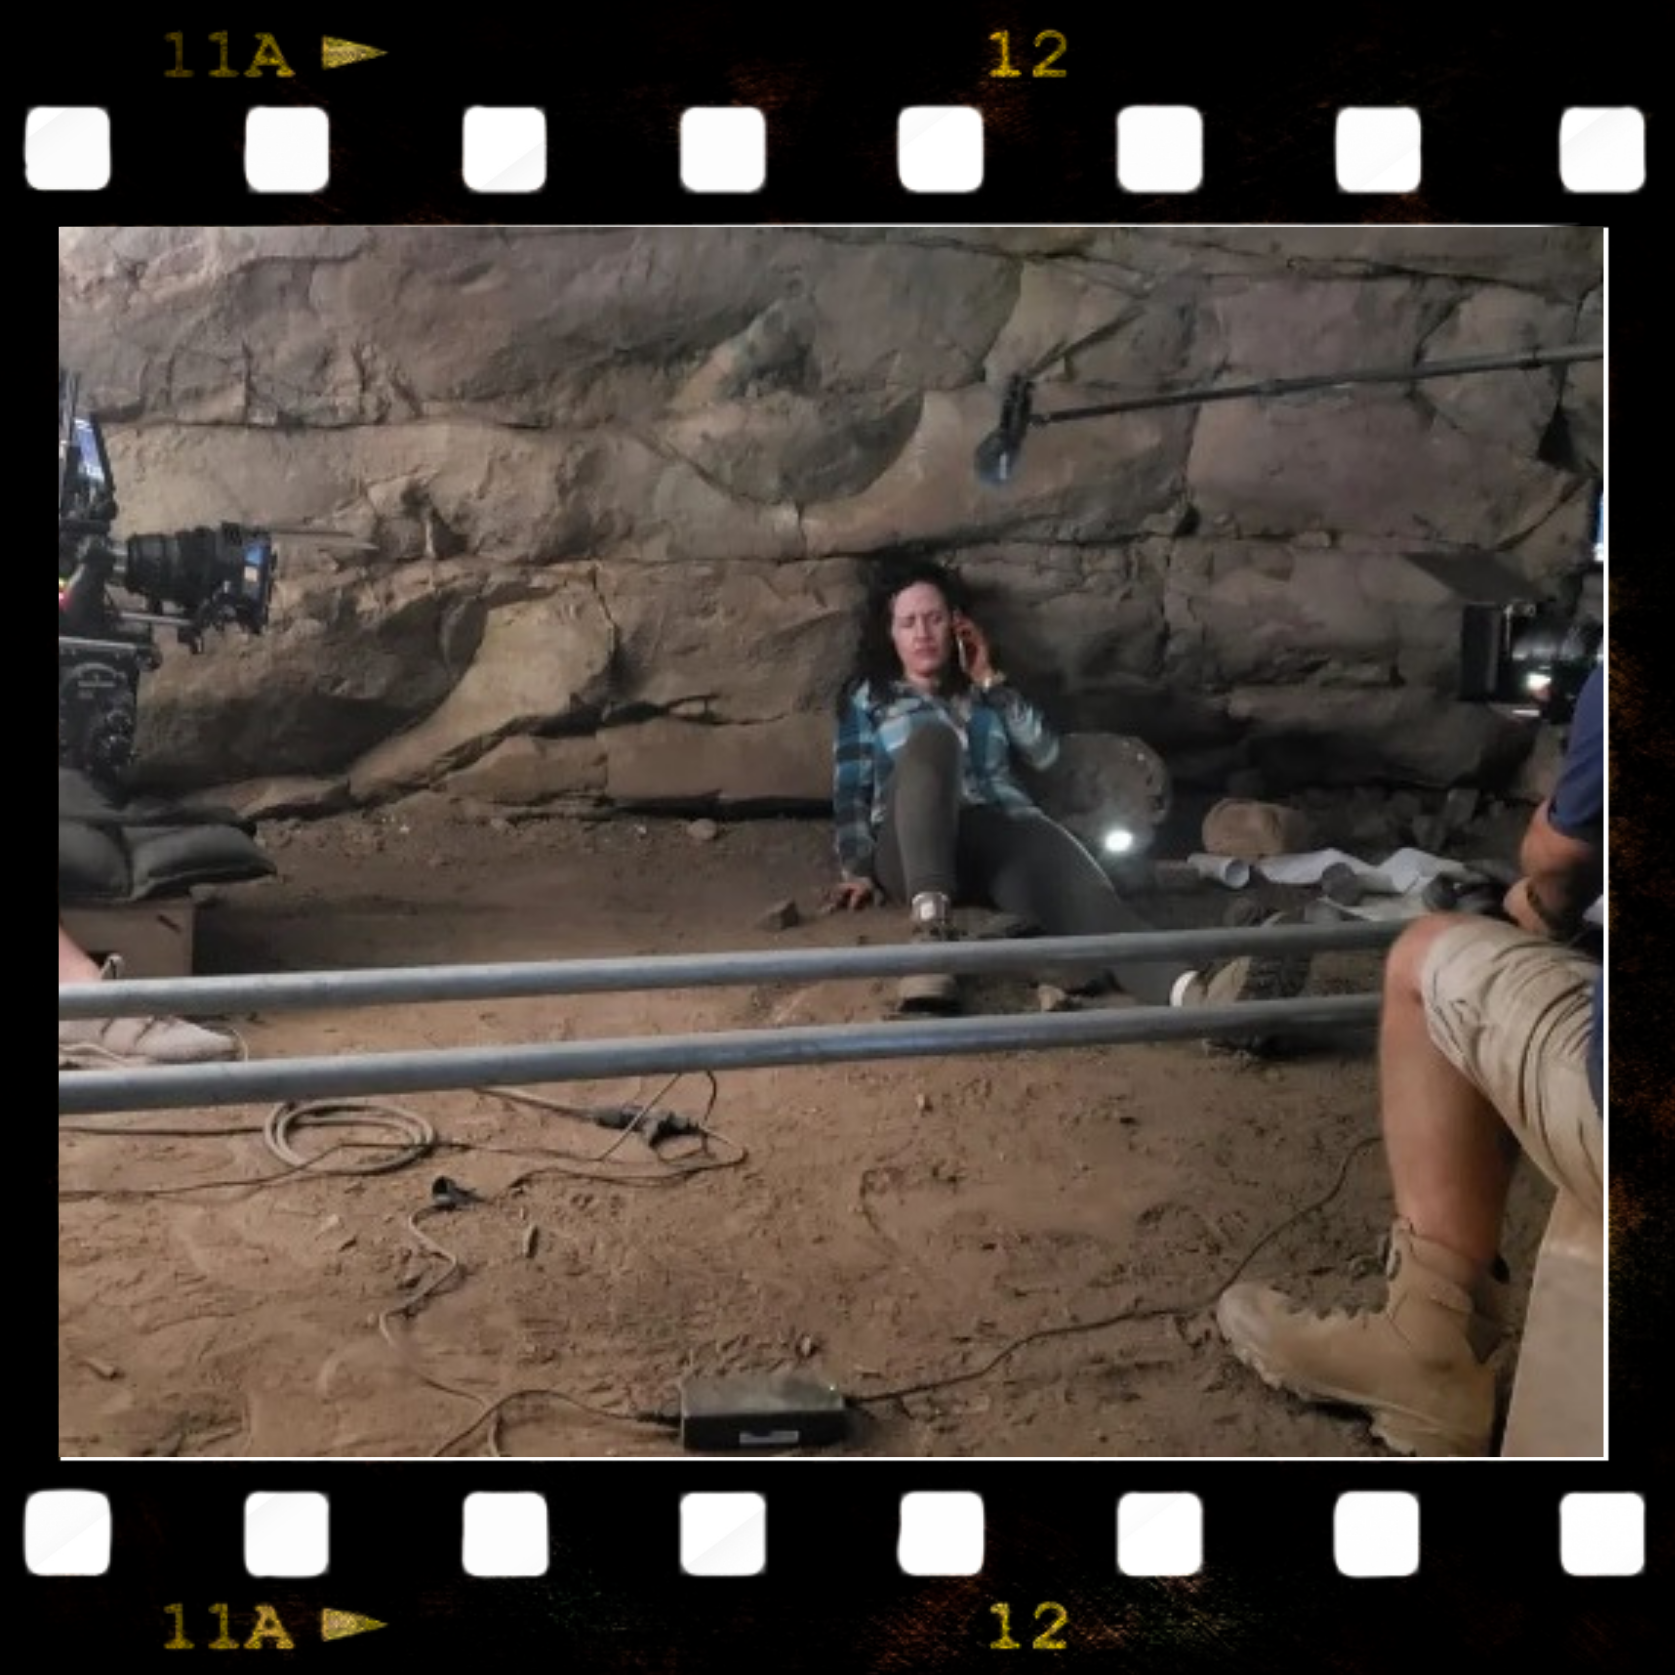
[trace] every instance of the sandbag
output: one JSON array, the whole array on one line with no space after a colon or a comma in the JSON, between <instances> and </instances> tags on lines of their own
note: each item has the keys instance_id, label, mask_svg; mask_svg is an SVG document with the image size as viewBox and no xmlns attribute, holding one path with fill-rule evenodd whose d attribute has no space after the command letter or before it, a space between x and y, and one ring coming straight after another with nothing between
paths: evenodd
<instances>
[{"instance_id":1,"label":"sandbag","mask_svg":"<svg viewBox=\"0 0 1675 1675\"><path fill-rule=\"evenodd\" d=\"M127 833L130 900L143 900L156 895L177 894L199 885L245 881L274 875L277 868L247 833L232 825L198 825L194 826L131 828Z\"/></svg>"},{"instance_id":2,"label":"sandbag","mask_svg":"<svg viewBox=\"0 0 1675 1675\"><path fill-rule=\"evenodd\" d=\"M62 904L111 904L185 893L195 886L251 880L275 875L276 866L254 841L254 823L225 808L173 804L155 799L122 800L75 769L59 768L60 861L59 897Z\"/></svg>"},{"instance_id":3,"label":"sandbag","mask_svg":"<svg viewBox=\"0 0 1675 1675\"><path fill-rule=\"evenodd\" d=\"M128 899L131 885L128 859L125 847L110 831L78 822L59 820L59 893L61 898L79 902L119 902Z\"/></svg>"}]
</instances>

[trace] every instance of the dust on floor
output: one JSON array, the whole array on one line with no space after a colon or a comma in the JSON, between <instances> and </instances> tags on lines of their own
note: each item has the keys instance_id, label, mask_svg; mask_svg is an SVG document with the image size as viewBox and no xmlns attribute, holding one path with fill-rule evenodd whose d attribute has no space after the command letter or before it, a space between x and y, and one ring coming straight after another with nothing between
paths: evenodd
<instances>
[{"instance_id":1,"label":"dust on floor","mask_svg":"<svg viewBox=\"0 0 1675 1675\"><path fill-rule=\"evenodd\" d=\"M673 1414L678 1380L694 1372L805 1370L869 1405L848 1451L888 1456L1355 1456L1379 1454L1362 1421L1272 1393L1229 1356L1213 1330L1213 1299L1234 1273L1284 1280L1321 1305L1377 1297L1376 1246L1391 1213L1377 1127L1371 1040L1362 1036L1271 1065L1208 1055L1198 1043L1152 1043L763 1070L541 1086L538 1097L579 1108L647 1102L706 1121L717 1137L660 1144L484 1090L355 1102L378 1127L294 1124L288 1144L321 1165L297 1171L268 1144L269 1106L116 1114L60 1122L60 1449L62 1456L424 1456L440 1452L565 1457L678 1453L669 1430L624 1416ZM817 915L829 868L828 827L795 819L727 822L702 841L681 821L482 820L425 797L389 810L264 828L281 876L228 890L198 917L199 972L275 972L890 943L902 934L895 914ZM882 1019L890 1006L886 982L710 988L265 1015L235 1020L254 1058L649 1036ZM1506 1241L1522 1304L1549 1194L1526 1166L1516 1188ZM1137 903L1160 926L1220 923L1228 897L1210 888ZM1349 952L1316 959L1310 992L1372 992L1380 956ZM435 1129L437 1150L382 1174L333 1174L392 1158L351 1142L397 1143L414 1115ZM1034 983L1020 975L970 985L970 1010L1035 1012ZM428 1210L442 1175L475 1195L457 1210ZM786 897L802 909L798 924L771 931L758 918Z\"/></svg>"}]
</instances>

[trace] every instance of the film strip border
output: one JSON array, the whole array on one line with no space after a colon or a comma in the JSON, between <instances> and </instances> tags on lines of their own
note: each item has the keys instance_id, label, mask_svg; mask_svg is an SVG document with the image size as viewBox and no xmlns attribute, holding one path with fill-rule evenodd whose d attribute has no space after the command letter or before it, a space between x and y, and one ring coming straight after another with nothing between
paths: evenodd
<instances>
[{"instance_id":1,"label":"film strip border","mask_svg":"<svg viewBox=\"0 0 1675 1675\"><path fill-rule=\"evenodd\" d=\"M599 1475L602 1465L523 1463L516 1474L472 1465L416 1480L410 1469L248 1465L186 1495L152 1471L142 1488L136 1466L115 1468L121 1488L31 1498L24 1519L34 1607L63 1636L97 1621L104 1655L215 1647L311 1646L363 1636L385 1656L531 1653L587 1669L735 1666L754 1647L780 1669L872 1669L961 1667L996 1650L1052 1650L1121 1657L1125 1670L1209 1666L1409 1667L1440 1644L1477 1654L1554 1650L1563 1667L1628 1667L1651 1655L1655 1600L1672 1551L1665 1503L1599 1482L1585 1491L1544 1465L1497 1479L1493 1493L1432 1495L1441 1484L1392 1488L1380 1470L1334 1464L1272 1469L1116 1462L1081 1465L1073 1487L1047 1479L1032 1465L892 1464L835 1478L727 1462L702 1472Z\"/></svg>"},{"instance_id":2,"label":"film strip border","mask_svg":"<svg viewBox=\"0 0 1675 1675\"><path fill-rule=\"evenodd\" d=\"M954 31L903 16L812 15L765 24L657 5L625 18L565 17L383 35L331 16L290 15L276 42L298 69L290 79L171 78L169 20L29 43L29 23L14 26L16 124L27 149L31 112L98 109L108 121L110 175L101 189L41 189L22 168L13 200L24 216L138 223L972 224L1593 223L1611 226L1613 923L1658 923L1663 859L1640 834L1668 831L1667 749L1655 675L1663 642L1658 565L1622 560L1658 552L1640 456L1651 394L1650 222L1660 176L1651 46L1643 27L1591 11L1554 38L1520 15L1416 20L1408 9L1362 10L1331 33L1268 15L1081 18L994 7ZM1410 1668L1444 1645L1501 1656L1551 1648L1572 1667L1625 1667L1650 1661L1655 1580L1669 1571L1670 1539L1656 1488L1666 1451L1656 1353L1666 1333L1659 1213L1670 1192L1667 1033L1645 1029L1669 977L1655 947L1629 942L1612 953L1612 1465L1081 1462L1056 1474L1014 1462L846 1462L841 1478L700 1461L672 1480L586 1462L417 1470L417 1463L317 1467L217 1462L208 1470L93 1461L35 1466L26 1485L23 1595L55 1641L139 1655L181 1640L275 1647L264 1604L300 1646L412 1662L416 1648L570 1655L592 1668L722 1667L764 1650L782 1667L921 1668L988 1662L1004 1638L1031 1652L1044 1634L1132 1669L1279 1665ZM982 1498L982 1569L973 1577L903 1573L904 1497L926 1489ZM685 1568L681 1501L703 1491L761 1495L759 1573L695 1576ZM109 1568L100 1575L36 1574L30 1494L97 1491L109 1505ZM905 110L975 110L983 132L979 185L916 191L902 182L901 119ZM477 193L465 181L465 115L474 109L540 113L544 173L536 190ZM1419 182L1347 193L1336 177L1340 114L1408 111L1419 118ZM250 1576L250 1496L324 1493L325 1575ZM325 115L329 170L322 188L252 191L249 119L255 107ZM683 177L683 118L688 111L760 111L762 185L697 191ZM1119 176L1120 116L1130 110L1196 113L1198 187L1134 191ZM1199 1562L1186 1574L1130 1575L1122 1569L1121 1504L1137 1492L1166 1497ZM1632 113L1629 152L1611 183L1564 178L1565 112ZM1340 1496L1394 1491L1410 1502L1358 1503L1416 1570L1348 1576L1339 1568ZM472 1576L464 1554L469 1519L521 1551L545 1544L542 1575ZM1064 77L1037 76L1021 48L1059 22ZM323 45L346 32L381 56L327 67ZM1590 1520L1609 1572L1569 1563ZM996 31L1029 75L991 77ZM466 1505L473 1494L535 1494L539 1518L527 1502ZM306 1526L319 1508L262 1503Z\"/></svg>"},{"instance_id":3,"label":"film strip border","mask_svg":"<svg viewBox=\"0 0 1675 1675\"><path fill-rule=\"evenodd\" d=\"M1333 29L1289 28L1269 14L1192 18L1062 15L1046 0L935 22L866 8L750 22L692 6L500 23L475 20L349 40L327 14L274 31L124 28L36 58L20 105L26 150L23 195L90 219L141 223L313 221L579 224L748 222L1025 223L1637 222L1649 212L1653 87L1643 58L1592 21L1568 32L1562 51L1519 18L1492 25L1449 17L1441 38L1402 9Z\"/></svg>"}]
</instances>

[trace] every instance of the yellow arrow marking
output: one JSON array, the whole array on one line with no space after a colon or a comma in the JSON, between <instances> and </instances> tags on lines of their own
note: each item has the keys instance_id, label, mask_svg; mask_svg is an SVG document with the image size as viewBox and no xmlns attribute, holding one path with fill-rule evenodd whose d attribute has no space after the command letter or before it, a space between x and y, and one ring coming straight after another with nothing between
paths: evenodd
<instances>
[{"instance_id":1,"label":"yellow arrow marking","mask_svg":"<svg viewBox=\"0 0 1675 1675\"><path fill-rule=\"evenodd\" d=\"M335 68L385 55L384 50L332 38L325 37L322 46L322 60L324 68Z\"/></svg>"},{"instance_id":2,"label":"yellow arrow marking","mask_svg":"<svg viewBox=\"0 0 1675 1675\"><path fill-rule=\"evenodd\" d=\"M385 1627L384 1623L361 1614L328 1608L321 1611L321 1630L323 1640L332 1640L351 1636Z\"/></svg>"}]
</instances>

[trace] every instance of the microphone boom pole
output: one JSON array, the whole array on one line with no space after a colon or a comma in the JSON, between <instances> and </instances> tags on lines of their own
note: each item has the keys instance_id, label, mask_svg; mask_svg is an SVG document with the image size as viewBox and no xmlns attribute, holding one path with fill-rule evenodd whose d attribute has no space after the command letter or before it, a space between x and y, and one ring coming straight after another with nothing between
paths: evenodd
<instances>
[{"instance_id":1,"label":"microphone boom pole","mask_svg":"<svg viewBox=\"0 0 1675 1675\"><path fill-rule=\"evenodd\" d=\"M1115 414L1239 398L1271 397L1308 390L1335 389L1375 383L1408 383L1433 378L1512 370L1529 370L1551 365L1604 359L1604 346L1577 345L1388 368L1345 371L1159 393L1103 404L1043 413L1033 411L1032 380L1021 375L1009 381L999 427L982 441L976 453L976 471L983 481L1004 485L1014 473L1026 433L1033 428Z\"/></svg>"}]
</instances>

